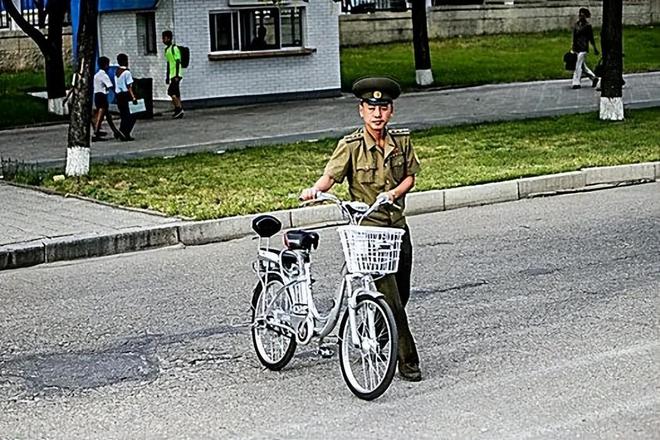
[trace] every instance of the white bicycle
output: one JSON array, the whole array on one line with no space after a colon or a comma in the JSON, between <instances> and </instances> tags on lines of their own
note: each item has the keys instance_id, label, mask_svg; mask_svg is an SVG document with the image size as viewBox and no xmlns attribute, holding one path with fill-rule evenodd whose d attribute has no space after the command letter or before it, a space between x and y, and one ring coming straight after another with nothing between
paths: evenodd
<instances>
[{"instance_id":1,"label":"white bicycle","mask_svg":"<svg viewBox=\"0 0 660 440\"><path fill-rule=\"evenodd\" d=\"M350 390L361 399L372 400L382 395L390 385L396 369L398 348L398 334L393 314L384 297L375 287L374 278L397 271L402 237L404 233L403 229L361 226L361 221L382 204L388 203L387 199L379 199L371 206L358 202L345 202L330 194L318 193L314 201L331 201L337 204L350 223L338 228L346 264L333 306L326 315L322 315L315 306L312 288L311 259L312 250L318 248L319 234L310 231L294 230L284 233L284 248L280 250L270 248L270 238L281 230L281 224L274 216L264 215L253 218L252 227L259 237L258 258L252 265L258 279L252 298L252 316L251 335L258 359L269 370L282 370L292 358L298 344L309 344L313 337L324 338L330 334L341 317L338 336L340 366L343 377Z\"/></svg>"}]
</instances>

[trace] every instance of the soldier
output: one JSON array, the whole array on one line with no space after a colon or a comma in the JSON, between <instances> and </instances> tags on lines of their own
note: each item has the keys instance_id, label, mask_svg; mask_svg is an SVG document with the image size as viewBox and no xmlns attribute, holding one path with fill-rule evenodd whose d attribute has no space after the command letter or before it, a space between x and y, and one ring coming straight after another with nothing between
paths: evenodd
<instances>
[{"instance_id":1,"label":"soldier","mask_svg":"<svg viewBox=\"0 0 660 440\"><path fill-rule=\"evenodd\" d=\"M376 282L379 291L383 293L394 314L399 334L398 366L400 377L410 381L420 381L422 377L415 342L409 328L405 307L409 299L412 264L412 247L409 230L403 212L405 205L405 195L413 188L420 165L410 140L409 130L391 130L386 126L393 114L393 101L402 93L399 84L388 78L371 77L355 81L352 91L360 99L358 110L365 126L340 140L331 158L327 164L324 173L312 187L302 191L301 198L306 201L315 198L316 193L328 191L333 185L347 179L351 198L372 205L380 194L384 194L397 207L385 205L372 214L362 224L367 225L403 228L406 232L403 237L398 273L383 277Z\"/></svg>"}]
</instances>

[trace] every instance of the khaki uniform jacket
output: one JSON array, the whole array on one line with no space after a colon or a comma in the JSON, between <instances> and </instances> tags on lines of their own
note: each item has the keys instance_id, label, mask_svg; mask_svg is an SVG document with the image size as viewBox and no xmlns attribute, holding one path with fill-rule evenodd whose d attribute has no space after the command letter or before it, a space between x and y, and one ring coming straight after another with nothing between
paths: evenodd
<instances>
[{"instance_id":1,"label":"khaki uniform jacket","mask_svg":"<svg viewBox=\"0 0 660 440\"><path fill-rule=\"evenodd\" d=\"M362 128L341 139L326 166L324 174L330 176L335 182L341 183L347 178L349 191L352 200L361 201L370 205L374 202L379 194L393 189L408 176L413 176L419 172L420 164L411 143L409 131L405 129L395 130L387 128L384 149L379 148L372 137ZM404 227L406 223L403 211L405 207L405 197L401 197L395 202L400 209L385 205L371 215L364 223L382 226Z\"/></svg>"}]
</instances>

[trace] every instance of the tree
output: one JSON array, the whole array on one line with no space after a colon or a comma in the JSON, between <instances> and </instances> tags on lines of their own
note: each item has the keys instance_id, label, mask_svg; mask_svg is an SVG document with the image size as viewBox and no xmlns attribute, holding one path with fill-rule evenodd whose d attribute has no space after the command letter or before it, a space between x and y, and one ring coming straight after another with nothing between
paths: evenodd
<instances>
[{"instance_id":1,"label":"tree","mask_svg":"<svg viewBox=\"0 0 660 440\"><path fill-rule=\"evenodd\" d=\"M416 74L416 83L421 86L427 86L433 84L433 76L431 68L430 50L429 49L427 25L426 12L426 0L412 0L412 16L413 38L414 53Z\"/></svg>"},{"instance_id":2,"label":"tree","mask_svg":"<svg viewBox=\"0 0 660 440\"><path fill-rule=\"evenodd\" d=\"M600 120L614 120L619 121L624 119L624 114L622 94L623 76L622 29L622 0L603 0L603 18L601 34L601 40L603 63L603 73L601 81Z\"/></svg>"},{"instance_id":3,"label":"tree","mask_svg":"<svg viewBox=\"0 0 660 440\"><path fill-rule=\"evenodd\" d=\"M79 23L77 35L77 56L75 80L73 87L71 107L71 118L68 133L66 171L66 176L79 176L88 174L90 162L90 131L92 112L93 77L95 69L97 38L98 0L80 1L80 8Z\"/></svg>"},{"instance_id":4,"label":"tree","mask_svg":"<svg viewBox=\"0 0 660 440\"><path fill-rule=\"evenodd\" d=\"M48 97L48 111L59 114L66 114L64 99L66 92L63 57L62 52L62 33L64 20L68 7L68 0L36 0L39 20L38 27L43 30L47 15L48 19L48 31L46 36L40 30L29 23L22 15L12 0L0 0L4 6L5 11L24 33L36 43L44 57L45 78Z\"/></svg>"}]
</instances>

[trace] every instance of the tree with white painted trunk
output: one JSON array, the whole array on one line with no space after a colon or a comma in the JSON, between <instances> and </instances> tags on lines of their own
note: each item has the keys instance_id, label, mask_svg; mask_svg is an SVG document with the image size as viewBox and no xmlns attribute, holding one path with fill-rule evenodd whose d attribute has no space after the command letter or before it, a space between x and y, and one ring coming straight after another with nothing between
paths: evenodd
<instances>
[{"instance_id":1,"label":"tree with white painted trunk","mask_svg":"<svg viewBox=\"0 0 660 440\"><path fill-rule=\"evenodd\" d=\"M427 24L426 11L426 0L412 0L412 17L413 39L414 52L416 75L416 83L421 86L427 86L432 85L434 81L431 66L430 50L429 48Z\"/></svg>"},{"instance_id":2,"label":"tree with white painted trunk","mask_svg":"<svg viewBox=\"0 0 660 440\"><path fill-rule=\"evenodd\" d=\"M48 108L49 112L62 115L68 113L64 104L66 91L63 56L62 51L62 33L65 15L69 7L69 0L39 0L35 2L38 14L38 23L36 28L24 18L13 0L1 0L5 10L12 20L27 35L36 43L44 57L44 64L46 84L48 99ZM46 16L48 20L47 26L48 30L45 35L42 31L46 27Z\"/></svg>"},{"instance_id":3,"label":"tree with white painted trunk","mask_svg":"<svg viewBox=\"0 0 660 440\"><path fill-rule=\"evenodd\" d=\"M622 28L622 0L603 0L603 18L601 36L601 40L603 63L603 74L601 81L600 120L607 120L620 121L624 119L624 112L622 95L623 77Z\"/></svg>"},{"instance_id":4,"label":"tree with white painted trunk","mask_svg":"<svg viewBox=\"0 0 660 440\"><path fill-rule=\"evenodd\" d=\"M92 113L92 103L93 81L95 66L97 39L98 0L80 2L80 17L76 43L77 51L76 72L71 101L71 116L68 133L66 168L66 176L80 176L88 174L90 165L90 132Z\"/></svg>"}]
</instances>

